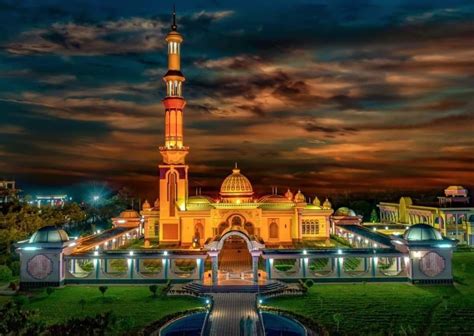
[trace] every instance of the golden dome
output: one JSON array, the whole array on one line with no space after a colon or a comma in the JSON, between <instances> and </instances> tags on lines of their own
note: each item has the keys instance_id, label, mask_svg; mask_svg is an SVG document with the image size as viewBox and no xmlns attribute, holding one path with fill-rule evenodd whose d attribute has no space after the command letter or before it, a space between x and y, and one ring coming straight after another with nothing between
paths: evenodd
<instances>
[{"instance_id":1,"label":"golden dome","mask_svg":"<svg viewBox=\"0 0 474 336\"><path fill-rule=\"evenodd\" d=\"M320 207L321 205L321 203L318 197L316 195L313 201L313 205Z\"/></svg>"},{"instance_id":2,"label":"golden dome","mask_svg":"<svg viewBox=\"0 0 474 336\"><path fill-rule=\"evenodd\" d=\"M285 192L285 197L290 200L293 200L293 194L290 190L289 187L286 193Z\"/></svg>"},{"instance_id":3,"label":"golden dome","mask_svg":"<svg viewBox=\"0 0 474 336\"><path fill-rule=\"evenodd\" d=\"M323 208L326 209L331 209L332 206L331 202L327 199L329 198L326 198L323 204Z\"/></svg>"},{"instance_id":4,"label":"golden dome","mask_svg":"<svg viewBox=\"0 0 474 336\"><path fill-rule=\"evenodd\" d=\"M149 204L148 200L145 200L145 201L142 206L142 209L145 210L149 210L151 207L150 202Z\"/></svg>"},{"instance_id":5,"label":"golden dome","mask_svg":"<svg viewBox=\"0 0 474 336\"><path fill-rule=\"evenodd\" d=\"M297 203L304 203L306 202L306 198L305 198L304 194L302 194L301 190L298 190L297 194L295 195L294 200Z\"/></svg>"},{"instance_id":6,"label":"golden dome","mask_svg":"<svg viewBox=\"0 0 474 336\"><path fill-rule=\"evenodd\" d=\"M225 197L244 196L248 197L253 195L253 190L252 186L250 182L244 175L240 173L240 169L236 167L232 170L232 174L226 177L221 186L220 195Z\"/></svg>"}]
</instances>

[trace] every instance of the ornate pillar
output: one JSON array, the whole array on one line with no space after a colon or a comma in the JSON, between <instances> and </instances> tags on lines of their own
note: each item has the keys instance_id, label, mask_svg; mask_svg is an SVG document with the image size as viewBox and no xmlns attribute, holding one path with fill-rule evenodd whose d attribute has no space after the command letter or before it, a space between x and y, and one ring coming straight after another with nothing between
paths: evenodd
<instances>
[{"instance_id":1,"label":"ornate pillar","mask_svg":"<svg viewBox=\"0 0 474 336\"><path fill-rule=\"evenodd\" d=\"M252 265L253 281L254 283L258 283L258 264L259 258L261 254L261 251L257 250L253 251L251 251L252 259Z\"/></svg>"},{"instance_id":2,"label":"ornate pillar","mask_svg":"<svg viewBox=\"0 0 474 336\"><path fill-rule=\"evenodd\" d=\"M217 285L218 283L218 257L219 251L209 251L208 254L211 258L212 266L212 285Z\"/></svg>"}]
</instances>

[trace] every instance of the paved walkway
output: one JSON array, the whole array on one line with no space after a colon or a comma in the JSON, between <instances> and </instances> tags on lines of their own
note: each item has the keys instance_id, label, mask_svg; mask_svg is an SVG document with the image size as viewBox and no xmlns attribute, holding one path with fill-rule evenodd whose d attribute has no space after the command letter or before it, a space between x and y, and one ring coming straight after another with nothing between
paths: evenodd
<instances>
[{"instance_id":1,"label":"paved walkway","mask_svg":"<svg viewBox=\"0 0 474 336\"><path fill-rule=\"evenodd\" d=\"M240 332L241 326L241 319L247 319L249 316L253 322L252 325L252 331L244 335L257 335L256 330L256 322L258 322L258 316L255 310L255 294L233 293L226 293L224 294L213 294L214 304L210 317L211 326L210 335L213 336L240 336L244 334Z\"/></svg>"}]
</instances>

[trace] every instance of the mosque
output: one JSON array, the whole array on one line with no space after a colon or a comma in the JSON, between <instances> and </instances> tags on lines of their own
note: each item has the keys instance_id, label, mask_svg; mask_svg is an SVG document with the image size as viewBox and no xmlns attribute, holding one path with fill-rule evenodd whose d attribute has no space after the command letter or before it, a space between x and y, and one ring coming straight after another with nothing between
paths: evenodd
<instances>
[{"instance_id":1,"label":"mosque","mask_svg":"<svg viewBox=\"0 0 474 336\"><path fill-rule=\"evenodd\" d=\"M168 70L164 77L166 88L166 96L163 100L165 111L165 143L160 149L163 161L159 166L159 197L152 206L147 201L143 205L145 247L156 243L186 247L202 247L205 243L230 231L240 231L268 246L292 246L295 242L312 241L328 245L330 233L330 217L333 213L332 206L327 198L323 203L316 196L312 203L308 204L305 196L299 189L295 194L289 190L283 195L279 195L275 188L271 194L257 197L249 180L236 165L222 183L220 187L219 197L215 198L204 195L189 196L188 183L188 175L189 167L184 160L191 149L185 145L183 128L185 101L183 94L183 86L185 78L180 69L180 54L183 37L177 30L176 20L174 16L171 30L166 38L168 46Z\"/></svg>"},{"instance_id":2,"label":"mosque","mask_svg":"<svg viewBox=\"0 0 474 336\"><path fill-rule=\"evenodd\" d=\"M29 240L17 242L16 250L20 257L20 287L25 288L85 284L150 284L169 281L186 282L185 291L199 294L214 290L215 286L250 285L252 291L286 290L286 285L272 280L295 282L299 279L309 279L320 282L389 281L409 281L413 283L452 283L451 257L457 241L442 236L454 222L457 236L464 232L457 222L464 223L472 215L471 208L465 209L467 194L461 187L449 188L445 197L440 199L443 208L437 209L415 206L405 197L399 204L379 203L383 225L387 231L401 223L406 230L403 235L383 234L377 227L369 228L362 224L362 218L346 207L333 211L330 200L309 202L299 189L295 194L289 190L282 196L274 189L270 195L256 196L251 183L236 165L222 183L217 198L199 194L189 197L188 182L188 166L185 159L190 149L184 144L183 123L185 102L182 89L185 78L180 69L180 46L183 41L173 16L171 30L166 39L168 46L168 70L164 77L167 92L163 102L165 109L165 143L160 149L163 161L159 166L159 197L152 205L145 200L140 214L133 210L123 211L113 222L111 229L71 239L63 229L52 226L41 227ZM444 207L460 202L463 208L450 209ZM465 231L466 238L471 238L472 231Z\"/></svg>"}]
</instances>

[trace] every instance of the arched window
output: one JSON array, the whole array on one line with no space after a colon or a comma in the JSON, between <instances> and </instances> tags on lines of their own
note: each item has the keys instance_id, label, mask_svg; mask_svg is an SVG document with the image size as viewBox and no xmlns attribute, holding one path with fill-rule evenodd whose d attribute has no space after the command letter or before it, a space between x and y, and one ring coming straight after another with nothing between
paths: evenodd
<instances>
[{"instance_id":1,"label":"arched window","mask_svg":"<svg viewBox=\"0 0 474 336\"><path fill-rule=\"evenodd\" d=\"M269 227L269 238L272 239L278 239L279 237L279 231L278 224L276 222L272 222Z\"/></svg>"},{"instance_id":2,"label":"arched window","mask_svg":"<svg viewBox=\"0 0 474 336\"><path fill-rule=\"evenodd\" d=\"M176 172L170 172L168 178L168 188L167 193L169 204L169 212L170 216L175 216L176 205L177 191L177 179Z\"/></svg>"}]
</instances>

